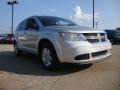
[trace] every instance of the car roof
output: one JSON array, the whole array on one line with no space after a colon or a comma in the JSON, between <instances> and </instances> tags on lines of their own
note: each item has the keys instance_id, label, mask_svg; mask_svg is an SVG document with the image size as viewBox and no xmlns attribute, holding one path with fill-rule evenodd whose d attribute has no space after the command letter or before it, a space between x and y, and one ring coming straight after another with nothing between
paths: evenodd
<instances>
[{"instance_id":1,"label":"car roof","mask_svg":"<svg viewBox=\"0 0 120 90\"><path fill-rule=\"evenodd\" d=\"M65 19L65 18L54 16L30 16L32 17L28 17L31 18L33 17L42 18L40 19L45 18L58 18Z\"/></svg>"}]
</instances>

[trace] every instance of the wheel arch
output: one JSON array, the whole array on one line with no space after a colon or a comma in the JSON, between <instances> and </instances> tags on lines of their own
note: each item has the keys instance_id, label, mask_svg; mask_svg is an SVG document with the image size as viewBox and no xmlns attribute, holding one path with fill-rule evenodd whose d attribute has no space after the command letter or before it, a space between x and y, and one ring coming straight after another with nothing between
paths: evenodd
<instances>
[{"instance_id":1,"label":"wheel arch","mask_svg":"<svg viewBox=\"0 0 120 90\"><path fill-rule=\"evenodd\" d=\"M55 51L56 52L56 50L53 43L49 40L45 38L43 39L41 39L38 44L38 52L39 54L39 50L40 50L42 45L45 43L46 43L50 44ZM58 53L56 53L56 54L57 54Z\"/></svg>"}]
</instances>

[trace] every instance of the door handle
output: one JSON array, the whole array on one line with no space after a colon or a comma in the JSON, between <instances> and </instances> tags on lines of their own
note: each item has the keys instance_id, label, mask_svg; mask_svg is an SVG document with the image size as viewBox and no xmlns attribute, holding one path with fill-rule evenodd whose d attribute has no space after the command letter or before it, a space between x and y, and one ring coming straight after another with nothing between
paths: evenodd
<instances>
[{"instance_id":1,"label":"door handle","mask_svg":"<svg viewBox=\"0 0 120 90\"><path fill-rule=\"evenodd\" d=\"M19 40L27 40L27 39L26 35L19 35Z\"/></svg>"},{"instance_id":2,"label":"door handle","mask_svg":"<svg viewBox=\"0 0 120 90\"><path fill-rule=\"evenodd\" d=\"M21 37L26 37L26 35L18 35Z\"/></svg>"},{"instance_id":3,"label":"door handle","mask_svg":"<svg viewBox=\"0 0 120 90\"><path fill-rule=\"evenodd\" d=\"M26 32L22 33L25 35L26 35Z\"/></svg>"}]
</instances>

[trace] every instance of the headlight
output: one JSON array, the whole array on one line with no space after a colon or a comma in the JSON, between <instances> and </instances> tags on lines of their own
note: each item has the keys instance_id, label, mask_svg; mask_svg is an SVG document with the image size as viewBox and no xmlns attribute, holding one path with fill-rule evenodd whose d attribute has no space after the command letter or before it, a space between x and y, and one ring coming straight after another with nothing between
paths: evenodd
<instances>
[{"instance_id":1,"label":"headlight","mask_svg":"<svg viewBox=\"0 0 120 90\"><path fill-rule=\"evenodd\" d=\"M86 40L83 34L79 33L67 32L59 32L59 35L63 40L68 41L85 41Z\"/></svg>"}]
</instances>

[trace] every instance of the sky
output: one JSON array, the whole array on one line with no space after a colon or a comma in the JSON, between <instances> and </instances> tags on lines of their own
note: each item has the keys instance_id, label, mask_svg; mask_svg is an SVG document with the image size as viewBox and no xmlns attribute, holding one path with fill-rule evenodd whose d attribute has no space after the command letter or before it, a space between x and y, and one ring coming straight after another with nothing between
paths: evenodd
<instances>
[{"instance_id":1,"label":"sky","mask_svg":"<svg viewBox=\"0 0 120 90\"><path fill-rule=\"evenodd\" d=\"M81 26L93 27L92 26L92 1L94 0L17 0L18 2L18 4L16 5L14 5L14 30L20 22L26 18L32 16L37 15L42 16L40 15L52 16L56 16L65 18L70 19L75 22ZM95 0L95 22L99 23L97 24L98 28L102 30L105 29L115 29L116 27L120 27L120 0ZM8 33L10 32L11 24L11 6L9 5L7 5L7 1L10 1L8 0L0 0L0 33Z\"/></svg>"}]
</instances>

